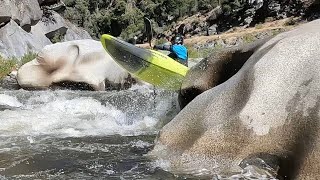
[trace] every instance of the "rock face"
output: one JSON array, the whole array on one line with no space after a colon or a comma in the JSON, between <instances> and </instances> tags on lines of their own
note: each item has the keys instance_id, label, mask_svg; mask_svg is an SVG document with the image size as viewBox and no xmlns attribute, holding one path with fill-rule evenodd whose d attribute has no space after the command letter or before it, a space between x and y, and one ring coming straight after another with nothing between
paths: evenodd
<instances>
[{"instance_id":1,"label":"rock face","mask_svg":"<svg viewBox=\"0 0 320 180\"><path fill-rule=\"evenodd\" d=\"M59 5L64 4L59 0L27 0L23 1L19 0L0 0L0 55L6 57L21 57L30 52L38 52L45 46L54 42L75 40L80 39L91 39L90 35L85 31L64 20L59 14L54 11L48 9L53 9L57 3Z\"/></svg>"},{"instance_id":2,"label":"rock face","mask_svg":"<svg viewBox=\"0 0 320 180\"><path fill-rule=\"evenodd\" d=\"M11 20L11 21L4 26L5 27L0 28L0 55L4 57L10 57L12 56L17 57L21 57L25 54L29 52L37 52L42 49L45 45L51 44L51 41L43 34L35 34L29 33L23 30L15 21Z\"/></svg>"},{"instance_id":3,"label":"rock face","mask_svg":"<svg viewBox=\"0 0 320 180\"><path fill-rule=\"evenodd\" d=\"M39 52L38 57L32 61L22 66L18 71L17 79L20 86L24 88L41 89L45 89L53 86L73 83L84 83L89 85L93 90L105 90L106 84L105 82L124 85L130 78L128 72L123 69L114 62L109 54L107 54L100 42L93 40L78 40L74 41L71 41L49 45Z\"/></svg>"},{"instance_id":4,"label":"rock face","mask_svg":"<svg viewBox=\"0 0 320 180\"><path fill-rule=\"evenodd\" d=\"M32 27L32 33L34 34L43 35L43 34L52 41L57 41L55 40L64 41L68 41L86 39L91 39L91 37L88 32L82 29L77 27L71 23L63 19L57 12L48 10L47 13L49 13L48 17L43 17L39 23ZM53 39L55 38L60 38L58 39Z\"/></svg>"},{"instance_id":5,"label":"rock face","mask_svg":"<svg viewBox=\"0 0 320 180\"><path fill-rule=\"evenodd\" d=\"M17 81L16 76L17 75L17 71L14 71L12 72L8 75L1 79L0 80L0 89L11 90L16 90L20 89L20 87Z\"/></svg>"},{"instance_id":6,"label":"rock face","mask_svg":"<svg viewBox=\"0 0 320 180\"><path fill-rule=\"evenodd\" d=\"M252 43L234 47L221 49L220 51L217 51L209 57L202 60L190 69L187 74L186 77L181 86L181 89L179 93L179 100L180 108L183 108L191 101L197 96L205 91L214 87L224 82L238 72L243 65L255 51L263 45L269 38L259 40Z\"/></svg>"},{"instance_id":7,"label":"rock face","mask_svg":"<svg viewBox=\"0 0 320 180\"><path fill-rule=\"evenodd\" d=\"M11 18L12 19L25 30L29 32L32 25L34 25L40 20L42 16L42 12L38 3L37 0L27 0L23 1L17 0L1 0L0 10L1 14L0 13L0 19L4 19L2 21L3 22L9 22Z\"/></svg>"},{"instance_id":8,"label":"rock face","mask_svg":"<svg viewBox=\"0 0 320 180\"><path fill-rule=\"evenodd\" d=\"M150 154L158 158L169 161L171 171L193 171L207 169L213 173L224 174L230 171L237 171L246 166L259 164L257 159L262 160L274 169L279 178L296 179L320 179L320 157L320 75L319 71L320 65L320 19L301 26L291 31L282 33L268 41L254 53L237 73L225 82L199 95L190 103L168 124L161 131L154 149Z\"/></svg>"}]
</instances>

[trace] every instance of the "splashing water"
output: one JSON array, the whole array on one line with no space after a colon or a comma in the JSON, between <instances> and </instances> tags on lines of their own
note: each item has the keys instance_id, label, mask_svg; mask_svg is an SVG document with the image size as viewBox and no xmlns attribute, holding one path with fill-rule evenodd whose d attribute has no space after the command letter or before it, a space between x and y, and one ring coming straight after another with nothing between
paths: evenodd
<instances>
[{"instance_id":1,"label":"splashing water","mask_svg":"<svg viewBox=\"0 0 320 180\"><path fill-rule=\"evenodd\" d=\"M179 172L184 175L175 175L159 168L170 169L170 164L160 159L152 162L145 156L153 147L155 137L159 130L179 112L176 93L150 89L147 87L135 86L125 91L99 92L73 91L0 91L0 179L135 179L255 179L259 178L270 179L270 175L266 177L262 171L254 167L249 167L231 176L214 176L205 169L199 171Z\"/></svg>"}]
</instances>

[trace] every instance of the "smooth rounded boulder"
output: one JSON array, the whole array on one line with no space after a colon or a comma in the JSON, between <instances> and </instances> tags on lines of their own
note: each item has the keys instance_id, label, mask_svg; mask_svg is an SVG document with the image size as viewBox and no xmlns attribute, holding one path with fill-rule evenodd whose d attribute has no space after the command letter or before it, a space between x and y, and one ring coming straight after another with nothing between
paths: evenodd
<instances>
[{"instance_id":1,"label":"smooth rounded boulder","mask_svg":"<svg viewBox=\"0 0 320 180\"><path fill-rule=\"evenodd\" d=\"M179 91L179 96L178 96L180 108L183 108L197 96L205 91L214 87L224 82L237 73L240 69L253 53L259 49L266 41L270 40L270 38L266 38L264 39L258 40L252 43L242 45L228 48L222 49L213 53L209 57L205 58L195 65L188 71Z\"/></svg>"},{"instance_id":2,"label":"smooth rounded boulder","mask_svg":"<svg viewBox=\"0 0 320 180\"><path fill-rule=\"evenodd\" d=\"M252 54L240 70L233 76L223 83L199 95L193 100L169 123L161 130L154 149L149 155L161 160L166 165L165 169L179 173L208 172L212 174L227 175L231 172L238 172L249 166L257 166L261 168L271 169L279 179L320 179L320 113L320 23L320 19L300 26L293 30L278 35L267 42Z\"/></svg>"},{"instance_id":3,"label":"smooth rounded boulder","mask_svg":"<svg viewBox=\"0 0 320 180\"><path fill-rule=\"evenodd\" d=\"M80 85L82 83L86 84L94 90L105 90L106 86L106 83L116 85L124 86L132 80L130 74L113 61L111 57L104 49L100 41L91 40L79 40L53 44L45 46L38 54L36 58L22 66L18 71L17 78L19 85L24 88L41 89L46 89L57 85L75 83Z\"/></svg>"}]
</instances>

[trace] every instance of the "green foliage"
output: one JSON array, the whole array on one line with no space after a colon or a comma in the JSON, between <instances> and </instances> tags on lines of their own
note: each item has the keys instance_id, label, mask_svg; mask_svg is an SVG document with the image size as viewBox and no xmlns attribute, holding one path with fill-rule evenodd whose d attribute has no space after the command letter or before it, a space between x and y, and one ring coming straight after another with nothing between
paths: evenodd
<instances>
[{"instance_id":1,"label":"green foliage","mask_svg":"<svg viewBox=\"0 0 320 180\"><path fill-rule=\"evenodd\" d=\"M64 35L58 31L56 32L55 32L54 36L50 39L52 43L56 43L60 42L64 39Z\"/></svg>"},{"instance_id":2,"label":"green foliage","mask_svg":"<svg viewBox=\"0 0 320 180\"><path fill-rule=\"evenodd\" d=\"M207 57L214 52L222 48L222 45L221 44L217 44L216 46L209 48L199 48L199 49L192 46L187 46L188 50L188 57L191 58L203 58Z\"/></svg>"},{"instance_id":3,"label":"green foliage","mask_svg":"<svg viewBox=\"0 0 320 180\"><path fill-rule=\"evenodd\" d=\"M20 59L20 64L19 65L21 66L29 62L37 57L37 54L33 52L30 52L26 54Z\"/></svg>"},{"instance_id":4,"label":"green foliage","mask_svg":"<svg viewBox=\"0 0 320 180\"><path fill-rule=\"evenodd\" d=\"M261 24L256 24L255 27L257 29L262 29L263 27L263 25Z\"/></svg>"},{"instance_id":5,"label":"green foliage","mask_svg":"<svg viewBox=\"0 0 320 180\"><path fill-rule=\"evenodd\" d=\"M8 58L4 58L0 56L0 79L1 79L8 74L14 70L19 68L20 67L24 64L36 58L37 54L32 52L28 52L30 53L25 54L20 60L14 57Z\"/></svg>"},{"instance_id":6,"label":"green foliage","mask_svg":"<svg viewBox=\"0 0 320 180\"><path fill-rule=\"evenodd\" d=\"M219 0L65 0L66 9L63 15L65 18L78 25L85 28L93 37L98 38L103 34L109 33L110 34L119 34L123 39L132 38L131 36L143 31L143 17L147 16L154 22L154 26L165 27L169 26L173 22L182 17L192 15L200 11L208 11L214 8L218 5ZM117 22L113 24L112 22Z\"/></svg>"},{"instance_id":7,"label":"green foliage","mask_svg":"<svg viewBox=\"0 0 320 180\"><path fill-rule=\"evenodd\" d=\"M256 40L256 37L253 35L249 33L249 34L244 35L243 38L244 42L246 43L250 43Z\"/></svg>"},{"instance_id":8,"label":"green foliage","mask_svg":"<svg viewBox=\"0 0 320 180\"><path fill-rule=\"evenodd\" d=\"M8 74L17 67L17 59L13 58L8 59L4 59L4 58L0 56L0 79L1 79Z\"/></svg>"},{"instance_id":9,"label":"green foliage","mask_svg":"<svg viewBox=\"0 0 320 180\"><path fill-rule=\"evenodd\" d=\"M154 44L157 45L159 45L164 44L168 42L168 40L164 38L160 38L162 39L157 39Z\"/></svg>"}]
</instances>

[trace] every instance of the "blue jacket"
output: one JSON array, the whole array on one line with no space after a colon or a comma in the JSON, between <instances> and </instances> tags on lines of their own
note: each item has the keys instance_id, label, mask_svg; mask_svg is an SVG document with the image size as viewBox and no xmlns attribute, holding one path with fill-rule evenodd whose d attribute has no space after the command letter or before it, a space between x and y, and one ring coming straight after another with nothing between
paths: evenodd
<instances>
[{"instance_id":1,"label":"blue jacket","mask_svg":"<svg viewBox=\"0 0 320 180\"><path fill-rule=\"evenodd\" d=\"M179 44L176 44L172 45L156 45L155 44L154 49L165 50L172 52L168 55L168 56L174 59L182 64L186 66L188 66L188 52L187 48L183 45Z\"/></svg>"}]
</instances>

